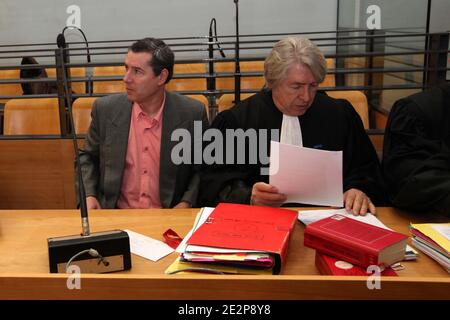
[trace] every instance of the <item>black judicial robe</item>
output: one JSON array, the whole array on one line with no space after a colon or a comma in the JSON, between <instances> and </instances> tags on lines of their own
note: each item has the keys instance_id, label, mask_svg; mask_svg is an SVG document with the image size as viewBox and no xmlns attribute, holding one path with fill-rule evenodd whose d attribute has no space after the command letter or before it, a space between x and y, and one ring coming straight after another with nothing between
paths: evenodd
<instances>
[{"instance_id":1,"label":"black judicial robe","mask_svg":"<svg viewBox=\"0 0 450 320\"><path fill-rule=\"evenodd\" d=\"M345 100L338 100L328 97L324 92L318 92L312 105L306 113L299 117L304 147L314 148L332 151L343 151L343 175L344 191L352 188L356 188L366 193L376 205L382 205L385 200L384 189L379 161L374 148L364 129L361 119L349 102ZM199 201L200 206L214 206L220 202L249 203L253 184L260 181L268 183L269 175L261 175L260 169L263 165L259 156L256 164L248 163L248 154L246 154L247 163L243 164L236 164L210 165L202 168ZM281 135L282 114L274 104L271 91L264 89L258 93L248 98L232 108L224 111L217 115L212 124L212 128L219 129L224 135L226 129L274 129L279 129ZM267 141L267 151L271 141ZM244 150L236 150L234 155ZM245 152L248 153L248 144Z\"/></svg>"},{"instance_id":2,"label":"black judicial robe","mask_svg":"<svg viewBox=\"0 0 450 320\"><path fill-rule=\"evenodd\" d=\"M414 211L431 211L436 210L450 214L450 85L441 85L400 100L395 103L390 113L385 133L382 168L392 204L398 207Z\"/></svg>"}]
</instances>

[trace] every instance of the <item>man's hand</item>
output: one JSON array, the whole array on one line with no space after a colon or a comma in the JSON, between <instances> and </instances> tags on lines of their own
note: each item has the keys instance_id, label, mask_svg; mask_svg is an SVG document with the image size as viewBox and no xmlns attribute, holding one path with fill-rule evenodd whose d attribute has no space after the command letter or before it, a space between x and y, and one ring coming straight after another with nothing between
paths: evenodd
<instances>
[{"instance_id":1,"label":"man's hand","mask_svg":"<svg viewBox=\"0 0 450 320\"><path fill-rule=\"evenodd\" d=\"M376 214L376 209L374 205L366 194L358 189L353 188L348 190L344 193L344 204L346 209L350 211L351 210L354 215L366 215L367 212L371 212L372 214Z\"/></svg>"},{"instance_id":2,"label":"man's hand","mask_svg":"<svg viewBox=\"0 0 450 320\"><path fill-rule=\"evenodd\" d=\"M98 200L94 197L92 196L88 196L87 198L86 196L87 209L102 209L100 204Z\"/></svg>"},{"instance_id":3,"label":"man's hand","mask_svg":"<svg viewBox=\"0 0 450 320\"><path fill-rule=\"evenodd\" d=\"M181 202L177 204L174 208L175 209L181 209L190 208L192 207L191 203L190 203L186 201L181 201Z\"/></svg>"},{"instance_id":4,"label":"man's hand","mask_svg":"<svg viewBox=\"0 0 450 320\"><path fill-rule=\"evenodd\" d=\"M288 198L283 194L278 193L278 189L272 185L261 182L258 182L253 185L251 196L250 204L254 205L267 206L279 206L284 203Z\"/></svg>"}]
</instances>

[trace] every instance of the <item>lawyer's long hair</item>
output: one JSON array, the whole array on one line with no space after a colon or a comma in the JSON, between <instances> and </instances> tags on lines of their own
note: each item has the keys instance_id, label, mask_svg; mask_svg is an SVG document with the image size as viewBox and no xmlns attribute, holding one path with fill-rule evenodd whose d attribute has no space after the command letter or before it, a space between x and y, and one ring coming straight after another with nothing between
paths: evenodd
<instances>
[{"instance_id":1,"label":"lawyer's long hair","mask_svg":"<svg viewBox=\"0 0 450 320\"><path fill-rule=\"evenodd\" d=\"M325 79L327 68L325 57L318 47L308 39L303 37L287 37L276 43L268 56L265 60L264 67L264 74L267 88L271 88L279 81L285 77L288 70L293 64L299 63L308 66L319 84Z\"/></svg>"}]
</instances>

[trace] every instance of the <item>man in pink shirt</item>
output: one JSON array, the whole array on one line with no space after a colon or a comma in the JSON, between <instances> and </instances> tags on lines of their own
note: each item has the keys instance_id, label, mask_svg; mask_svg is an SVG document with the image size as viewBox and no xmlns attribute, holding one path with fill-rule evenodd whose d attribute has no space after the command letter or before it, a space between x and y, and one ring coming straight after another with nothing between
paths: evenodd
<instances>
[{"instance_id":1,"label":"man in pink shirt","mask_svg":"<svg viewBox=\"0 0 450 320\"><path fill-rule=\"evenodd\" d=\"M113 208L184 208L195 206L199 185L197 168L193 163L175 164L171 159L171 152L177 141L171 141L171 133L177 129L187 129L193 137L194 121L202 121L202 128L206 129L208 125L205 106L196 100L165 90L165 86L173 76L174 55L172 51L163 41L152 38L146 38L136 42L130 47L125 60L126 73L123 79L126 87L127 94L116 94L96 99L91 114L92 121L86 136L84 147L80 157L88 209Z\"/></svg>"}]
</instances>

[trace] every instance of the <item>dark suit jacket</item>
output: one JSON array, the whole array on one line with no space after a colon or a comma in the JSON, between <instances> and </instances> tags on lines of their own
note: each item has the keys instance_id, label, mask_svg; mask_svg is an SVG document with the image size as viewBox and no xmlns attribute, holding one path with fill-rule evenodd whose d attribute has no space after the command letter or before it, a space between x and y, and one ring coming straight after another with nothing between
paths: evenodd
<instances>
[{"instance_id":1,"label":"dark suit jacket","mask_svg":"<svg viewBox=\"0 0 450 320\"><path fill-rule=\"evenodd\" d=\"M84 142L84 147L80 154L83 179L87 196L95 196L103 208L116 208L117 203L120 193L127 149L131 117L132 103L128 99L126 94L116 94L97 99L93 107L91 115L92 121ZM205 108L202 103L190 98L174 93L166 92L166 98L162 118L162 129L160 159L160 179L159 184L161 205L165 208L173 207L181 201L188 201L195 207L198 193L199 183L197 168L194 164L174 164L171 159L171 151L178 141L171 141L171 135L174 130L180 128L188 130L193 138L194 121L202 121L203 131L208 124Z\"/></svg>"}]
</instances>

